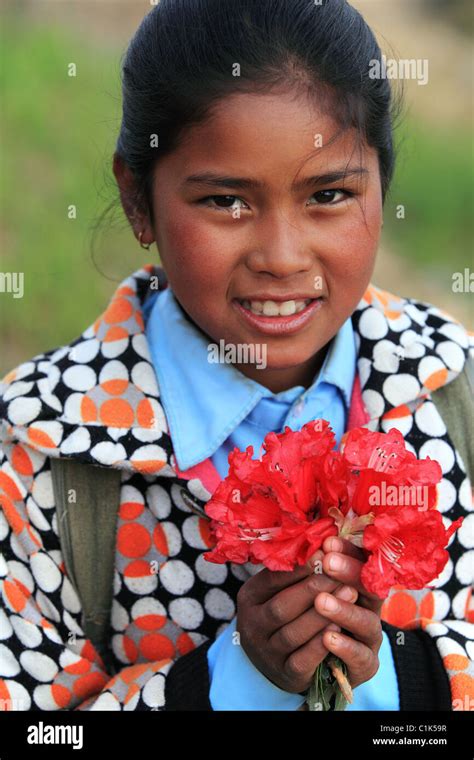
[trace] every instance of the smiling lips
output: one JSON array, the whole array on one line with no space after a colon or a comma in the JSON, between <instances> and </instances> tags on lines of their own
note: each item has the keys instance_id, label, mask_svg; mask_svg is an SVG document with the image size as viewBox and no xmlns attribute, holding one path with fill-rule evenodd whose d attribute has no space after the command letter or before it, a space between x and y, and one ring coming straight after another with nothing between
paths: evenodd
<instances>
[{"instance_id":1,"label":"smiling lips","mask_svg":"<svg viewBox=\"0 0 474 760\"><path fill-rule=\"evenodd\" d=\"M281 298L267 299L262 298L261 300L251 299L234 299L232 304L246 323L261 332L268 335L287 335L296 332L309 322L312 317L321 307L323 302L323 298L289 298L285 300Z\"/></svg>"}]
</instances>

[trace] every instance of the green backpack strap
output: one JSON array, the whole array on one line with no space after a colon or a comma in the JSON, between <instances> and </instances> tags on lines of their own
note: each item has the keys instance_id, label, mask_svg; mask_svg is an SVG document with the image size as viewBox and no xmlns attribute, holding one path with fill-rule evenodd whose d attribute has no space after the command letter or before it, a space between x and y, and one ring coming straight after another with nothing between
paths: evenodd
<instances>
[{"instance_id":1,"label":"green backpack strap","mask_svg":"<svg viewBox=\"0 0 474 760\"><path fill-rule=\"evenodd\" d=\"M66 570L82 604L82 626L86 637L90 639L108 665L107 645L113 588L117 519L120 497L121 471L110 467L97 466L66 458L52 458L50 462L57 516L58 532Z\"/></svg>"},{"instance_id":2,"label":"green backpack strap","mask_svg":"<svg viewBox=\"0 0 474 760\"><path fill-rule=\"evenodd\" d=\"M471 484L474 483L474 378L474 357L469 353L463 369L456 379L433 393L432 400L436 406L447 428L449 435L462 458Z\"/></svg>"}]
</instances>

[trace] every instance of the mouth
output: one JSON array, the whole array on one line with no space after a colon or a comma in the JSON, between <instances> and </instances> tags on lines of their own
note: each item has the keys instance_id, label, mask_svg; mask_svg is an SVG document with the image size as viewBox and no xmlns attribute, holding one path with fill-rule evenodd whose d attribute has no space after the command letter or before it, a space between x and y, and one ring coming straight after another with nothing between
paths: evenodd
<instances>
[{"instance_id":1,"label":"mouth","mask_svg":"<svg viewBox=\"0 0 474 760\"><path fill-rule=\"evenodd\" d=\"M232 304L246 324L255 328L259 331L268 335L291 334L303 328L320 309L324 301L324 297L314 298L308 298L266 299L262 297L261 299L233 299Z\"/></svg>"}]
</instances>

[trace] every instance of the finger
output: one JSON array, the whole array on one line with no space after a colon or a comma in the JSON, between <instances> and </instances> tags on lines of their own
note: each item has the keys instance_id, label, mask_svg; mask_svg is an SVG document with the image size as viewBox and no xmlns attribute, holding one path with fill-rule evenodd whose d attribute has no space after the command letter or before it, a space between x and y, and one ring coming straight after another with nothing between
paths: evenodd
<instances>
[{"instance_id":1,"label":"finger","mask_svg":"<svg viewBox=\"0 0 474 760\"><path fill-rule=\"evenodd\" d=\"M354 586L358 592L369 600L374 600L379 603L380 599L365 588L360 579L361 571L364 563L350 556L336 552L330 552L324 555L323 561L323 572L330 577L335 579L345 584Z\"/></svg>"},{"instance_id":2,"label":"finger","mask_svg":"<svg viewBox=\"0 0 474 760\"><path fill-rule=\"evenodd\" d=\"M328 649L324 646L323 639L323 634L321 631L303 646L292 653L285 661L283 667L284 673L289 680L293 683L296 678L303 684L300 691L309 686L314 675L316 669L328 653ZM333 624L329 624L328 629L332 631L339 632L339 628Z\"/></svg>"},{"instance_id":3,"label":"finger","mask_svg":"<svg viewBox=\"0 0 474 760\"><path fill-rule=\"evenodd\" d=\"M327 538L324 542L322 548L325 553L334 552L342 553L357 559L362 562L366 562L366 554L364 550L356 546L348 540L341 537L336 537L332 536Z\"/></svg>"},{"instance_id":4,"label":"finger","mask_svg":"<svg viewBox=\"0 0 474 760\"><path fill-rule=\"evenodd\" d=\"M275 596L278 592L295 584L313 574L314 562L312 566L308 563L301 566L297 566L293 571L271 571L266 567L247 580L244 585L245 589L245 596L249 603L254 605L263 603ZM324 555L320 550L314 556L320 564ZM319 564L317 569L323 566Z\"/></svg>"},{"instance_id":5,"label":"finger","mask_svg":"<svg viewBox=\"0 0 474 760\"><path fill-rule=\"evenodd\" d=\"M269 646L281 655L288 655L312 639L315 635L328 626L328 619L324 616L318 613L314 607L314 596L311 602L311 607L293 621L277 629L270 637L268 641ZM357 592L352 587L344 586L337 589L333 594L338 598L353 604L357 598Z\"/></svg>"},{"instance_id":6,"label":"finger","mask_svg":"<svg viewBox=\"0 0 474 760\"><path fill-rule=\"evenodd\" d=\"M306 611L314 608L314 600L316 595L323 591L331 593L342 587L340 583L322 574L311 576L279 592L262 604L257 606L259 616L264 629L274 631L291 622L296 620Z\"/></svg>"},{"instance_id":7,"label":"finger","mask_svg":"<svg viewBox=\"0 0 474 760\"><path fill-rule=\"evenodd\" d=\"M355 640L341 632L325 630L322 634L323 644L330 652L341 659L346 665L348 669L348 675L350 684L354 688L360 684L369 680L377 673L379 667L378 650L375 651L361 642Z\"/></svg>"},{"instance_id":8,"label":"finger","mask_svg":"<svg viewBox=\"0 0 474 760\"><path fill-rule=\"evenodd\" d=\"M315 598L315 607L317 612L351 633L359 640L370 646L375 646L380 645L382 638L382 632L380 619L377 614L372 611L336 598L332 594L322 593Z\"/></svg>"}]
</instances>

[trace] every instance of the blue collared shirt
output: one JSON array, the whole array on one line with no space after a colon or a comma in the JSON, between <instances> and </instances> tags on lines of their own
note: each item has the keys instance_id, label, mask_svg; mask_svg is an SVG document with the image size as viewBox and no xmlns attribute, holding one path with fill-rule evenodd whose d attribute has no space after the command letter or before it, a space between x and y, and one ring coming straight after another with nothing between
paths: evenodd
<instances>
[{"instance_id":1,"label":"blue collared shirt","mask_svg":"<svg viewBox=\"0 0 474 760\"><path fill-rule=\"evenodd\" d=\"M308 421L321 418L329 420L338 444L345 428L355 374L357 356L351 319L346 320L329 346L322 366L310 387L296 386L278 393L245 376L231 364L224 361L214 364L211 340L191 322L168 287L151 298L145 306L146 335L160 389L160 397L168 420L174 451L179 468L184 471L210 457L222 478L228 473L228 454L235 446L244 451L249 444L254 446L254 457L258 457L263 440L269 431L281 432L286 425L297 431ZM210 701L214 710L296 710L304 701L304 697L279 689L254 667L242 648L234 644L235 618L208 649L208 658L211 684ZM376 677L354 689L355 701L346 709L399 710L398 686L389 642L384 632L384 643L379 652L380 666Z\"/></svg>"}]
</instances>

